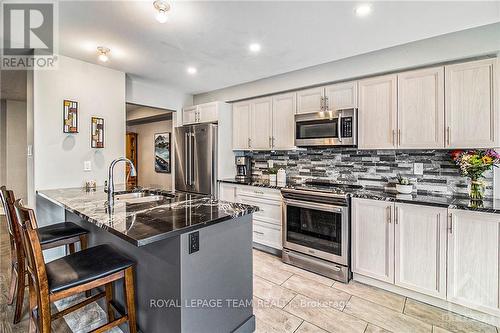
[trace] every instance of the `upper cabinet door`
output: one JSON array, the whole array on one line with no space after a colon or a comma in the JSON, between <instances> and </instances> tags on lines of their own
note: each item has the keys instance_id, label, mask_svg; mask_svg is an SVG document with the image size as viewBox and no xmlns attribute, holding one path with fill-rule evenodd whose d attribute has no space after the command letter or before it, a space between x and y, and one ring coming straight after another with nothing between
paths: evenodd
<instances>
[{"instance_id":1,"label":"upper cabinet door","mask_svg":"<svg viewBox=\"0 0 500 333\"><path fill-rule=\"evenodd\" d=\"M318 87L320 88L315 88L303 90L297 92L297 113L309 113L318 112L322 111L322 106L323 102L322 101L324 94L324 87Z\"/></svg>"},{"instance_id":2,"label":"upper cabinet door","mask_svg":"<svg viewBox=\"0 0 500 333\"><path fill-rule=\"evenodd\" d=\"M210 102L212 103L207 103L198 105L198 122L216 122L218 119L218 103L216 102Z\"/></svg>"},{"instance_id":3,"label":"upper cabinet door","mask_svg":"<svg viewBox=\"0 0 500 333\"><path fill-rule=\"evenodd\" d=\"M398 147L413 149L444 148L444 67L438 67L402 73L398 75Z\"/></svg>"},{"instance_id":4,"label":"upper cabinet door","mask_svg":"<svg viewBox=\"0 0 500 333\"><path fill-rule=\"evenodd\" d=\"M192 107L187 107L183 108L183 125L192 124L196 123L197 121L197 106L190 106Z\"/></svg>"},{"instance_id":5,"label":"upper cabinet door","mask_svg":"<svg viewBox=\"0 0 500 333\"><path fill-rule=\"evenodd\" d=\"M445 97L446 148L488 148L496 146L496 124L498 120L496 115L494 98L496 59L491 59L483 60L446 66L445 71L446 88Z\"/></svg>"},{"instance_id":6,"label":"upper cabinet door","mask_svg":"<svg viewBox=\"0 0 500 333\"><path fill-rule=\"evenodd\" d=\"M325 91L326 103L328 110L337 110L342 109L357 108L358 104L357 81L352 81L354 82L349 82L336 84L325 87Z\"/></svg>"},{"instance_id":7,"label":"upper cabinet door","mask_svg":"<svg viewBox=\"0 0 500 333\"><path fill-rule=\"evenodd\" d=\"M394 225L393 221L394 209L394 204L384 201L353 198L352 203L352 271L356 273L390 283L394 283Z\"/></svg>"},{"instance_id":8,"label":"upper cabinet door","mask_svg":"<svg viewBox=\"0 0 500 333\"><path fill-rule=\"evenodd\" d=\"M252 107L250 125L251 123L251 136L250 134L251 142L251 149L270 150L272 149L272 97L257 99L252 101Z\"/></svg>"},{"instance_id":9,"label":"upper cabinet door","mask_svg":"<svg viewBox=\"0 0 500 333\"><path fill-rule=\"evenodd\" d=\"M294 118L296 110L296 93L289 93L276 96L273 97L272 106L273 104L272 137L272 143L273 149L279 150L290 149L294 148L295 130L295 118Z\"/></svg>"},{"instance_id":10,"label":"upper cabinet door","mask_svg":"<svg viewBox=\"0 0 500 333\"><path fill-rule=\"evenodd\" d=\"M446 298L446 249L447 227L447 209L417 205L396 203L395 208L395 284L407 289L444 299Z\"/></svg>"},{"instance_id":11,"label":"upper cabinet door","mask_svg":"<svg viewBox=\"0 0 500 333\"><path fill-rule=\"evenodd\" d=\"M251 101L246 101L233 104L233 150L246 150L250 149L250 125L251 105Z\"/></svg>"},{"instance_id":12,"label":"upper cabinet door","mask_svg":"<svg viewBox=\"0 0 500 333\"><path fill-rule=\"evenodd\" d=\"M387 75L359 81L358 139L358 147L361 149L392 149L396 148L397 113L397 75Z\"/></svg>"},{"instance_id":13,"label":"upper cabinet door","mask_svg":"<svg viewBox=\"0 0 500 333\"><path fill-rule=\"evenodd\" d=\"M451 224L448 234L448 284L447 293L449 301L495 315L500 315L499 267L500 262L499 253L499 246L500 218L498 214L483 213L461 210L449 210L451 217Z\"/></svg>"}]
</instances>

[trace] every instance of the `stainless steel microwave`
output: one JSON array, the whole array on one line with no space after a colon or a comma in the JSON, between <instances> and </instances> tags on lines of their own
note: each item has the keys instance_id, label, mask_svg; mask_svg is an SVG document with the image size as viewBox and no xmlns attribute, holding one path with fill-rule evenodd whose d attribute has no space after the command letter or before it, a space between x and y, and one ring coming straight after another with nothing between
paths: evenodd
<instances>
[{"instance_id":1,"label":"stainless steel microwave","mask_svg":"<svg viewBox=\"0 0 500 333\"><path fill-rule=\"evenodd\" d=\"M297 147L316 146L357 146L357 109L341 109L343 110L324 111L313 113L295 115L295 144Z\"/></svg>"}]
</instances>

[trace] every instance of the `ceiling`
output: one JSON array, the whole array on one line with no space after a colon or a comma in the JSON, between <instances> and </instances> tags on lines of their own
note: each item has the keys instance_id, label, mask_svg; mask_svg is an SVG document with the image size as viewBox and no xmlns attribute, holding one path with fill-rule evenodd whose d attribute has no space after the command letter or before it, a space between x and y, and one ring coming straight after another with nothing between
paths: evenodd
<instances>
[{"instance_id":1,"label":"ceiling","mask_svg":"<svg viewBox=\"0 0 500 333\"><path fill-rule=\"evenodd\" d=\"M242 83L409 42L500 21L500 1L444 2L372 1L373 12L367 17L360 18L353 15L356 2L310 1L256 1L252 2L230 1L175 2L168 22L162 25L155 20L151 1L61 1L59 5L59 46L61 54L87 61L97 63L96 47L102 45L111 48L110 61L104 65L128 73L132 78L170 86L188 93L199 93ZM259 54L249 54L248 45L253 42L259 42L263 47ZM196 75L186 74L187 66L194 66L199 70Z\"/></svg>"}]
</instances>

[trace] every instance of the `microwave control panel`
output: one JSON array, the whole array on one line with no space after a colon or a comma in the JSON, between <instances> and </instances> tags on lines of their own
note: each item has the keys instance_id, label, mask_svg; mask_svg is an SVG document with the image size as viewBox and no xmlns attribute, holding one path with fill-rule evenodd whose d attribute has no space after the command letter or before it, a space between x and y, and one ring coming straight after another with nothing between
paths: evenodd
<instances>
[{"instance_id":1,"label":"microwave control panel","mask_svg":"<svg viewBox=\"0 0 500 333\"><path fill-rule=\"evenodd\" d=\"M353 129L352 127L353 121L352 117L341 118L341 129L342 137L352 137L353 135Z\"/></svg>"}]
</instances>

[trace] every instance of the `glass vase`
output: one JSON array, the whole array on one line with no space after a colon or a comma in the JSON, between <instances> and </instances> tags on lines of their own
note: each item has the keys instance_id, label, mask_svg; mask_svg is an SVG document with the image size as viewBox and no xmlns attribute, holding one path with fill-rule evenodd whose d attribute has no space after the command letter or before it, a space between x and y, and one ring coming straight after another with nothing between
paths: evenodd
<instances>
[{"instance_id":1,"label":"glass vase","mask_svg":"<svg viewBox=\"0 0 500 333\"><path fill-rule=\"evenodd\" d=\"M485 184L482 180L478 179L472 179L470 180L469 189L469 194L470 200L475 201L482 201L484 198L485 188Z\"/></svg>"}]
</instances>

